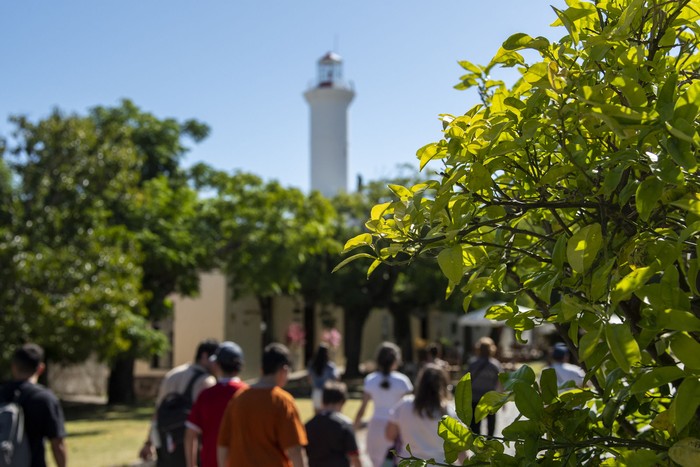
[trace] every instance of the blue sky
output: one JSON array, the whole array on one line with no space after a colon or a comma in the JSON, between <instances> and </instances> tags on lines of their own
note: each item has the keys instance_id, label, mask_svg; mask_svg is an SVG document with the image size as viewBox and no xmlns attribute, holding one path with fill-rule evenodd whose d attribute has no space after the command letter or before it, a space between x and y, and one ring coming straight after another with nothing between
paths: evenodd
<instances>
[{"instance_id":1,"label":"blue sky","mask_svg":"<svg viewBox=\"0 0 700 467\"><path fill-rule=\"evenodd\" d=\"M418 0L292 1L77 0L0 1L0 35L3 64L0 82L0 135L9 135L8 115L23 114L35 120L46 116L54 107L79 114L96 105L116 105L121 98L129 98L143 109L162 117L195 118L212 126L211 137L191 149L184 162L186 166L202 160L222 170L242 170L307 190L309 183L309 108L301 95L314 81L317 59L330 49L338 52L344 59L344 77L355 85L356 97L349 110L349 185L352 190L358 173L368 180L395 174L398 163L416 164L416 149L440 138L439 113L462 114L478 101L474 93L453 90L462 71L457 62L464 59L485 65L506 37L518 31L557 39L564 32L549 26L556 18L549 4L562 8L562 0Z\"/></svg>"}]
</instances>

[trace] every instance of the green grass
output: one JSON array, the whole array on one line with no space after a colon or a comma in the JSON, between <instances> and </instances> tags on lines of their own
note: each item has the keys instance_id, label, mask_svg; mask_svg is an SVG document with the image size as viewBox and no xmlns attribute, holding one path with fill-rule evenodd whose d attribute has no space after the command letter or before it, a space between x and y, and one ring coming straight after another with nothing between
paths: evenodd
<instances>
[{"instance_id":1,"label":"green grass","mask_svg":"<svg viewBox=\"0 0 700 467\"><path fill-rule=\"evenodd\" d=\"M146 436L153 411L153 405L129 407L124 406L110 407L99 405L87 405L66 404L65 411L68 436L66 440L68 452L68 464L72 467L107 467L129 465L138 462L138 453ZM307 422L313 415L311 400L307 398L298 398L297 403L302 421ZM351 399L346 404L343 411L348 417L353 418L360 405L360 400ZM55 467L51 454L47 451L47 458L50 467Z\"/></svg>"}]
</instances>

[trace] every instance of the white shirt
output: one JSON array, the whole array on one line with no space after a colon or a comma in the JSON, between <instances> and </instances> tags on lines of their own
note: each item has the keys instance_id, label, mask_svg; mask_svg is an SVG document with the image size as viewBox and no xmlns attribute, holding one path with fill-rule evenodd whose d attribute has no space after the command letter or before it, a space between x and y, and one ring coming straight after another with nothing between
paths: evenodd
<instances>
[{"instance_id":1,"label":"white shirt","mask_svg":"<svg viewBox=\"0 0 700 467\"><path fill-rule=\"evenodd\" d=\"M414 396L410 395L403 398L391 411L391 421L399 427L401 444L399 448L399 456L404 457L410 457L405 446L409 445L414 456L424 459L434 459L439 462L445 462L443 444L443 440L438 434L438 426L441 416L434 418L421 418L414 410ZM457 418L453 404L449 403L446 408L447 415Z\"/></svg>"},{"instance_id":2,"label":"white shirt","mask_svg":"<svg viewBox=\"0 0 700 467\"><path fill-rule=\"evenodd\" d=\"M367 375L364 381L364 392L370 395L374 405L374 409L373 418L378 419L389 420L390 416L389 413L392 407L405 395L413 391L413 387L411 381L407 376L399 372L393 371L385 377L381 372L374 372ZM382 382L386 380L390 384L387 389L381 387Z\"/></svg>"},{"instance_id":3,"label":"white shirt","mask_svg":"<svg viewBox=\"0 0 700 467\"><path fill-rule=\"evenodd\" d=\"M573 364L561 362L553 362L551 366L555 371L557 379L557 384L560 389L570 381L573 381L577 387L582 387L585 376L583 369Z\"/></svg>"}]
</instances>

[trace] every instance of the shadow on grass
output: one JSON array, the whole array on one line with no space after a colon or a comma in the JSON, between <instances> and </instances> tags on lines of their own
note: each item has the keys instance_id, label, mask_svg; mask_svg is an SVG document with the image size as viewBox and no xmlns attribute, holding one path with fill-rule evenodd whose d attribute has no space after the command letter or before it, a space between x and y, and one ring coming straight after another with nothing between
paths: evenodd
<instances>
[{"instance_id":1,"label":"shadow on grass","mask_svg":"<svg viewBox=\"0 0 700 467\"><path fill-rule=\"evenodd\" d=\"M153 404L149 403L137 404L130 406L123 405L111 406L104 404L69 402L64 402L63 406L65 417L67 421L91 420L148 420L152 417L154 409Z\"/></svg>"},{"instance_id":2,"label":"shadow on grass","mask_svg":"<svg viewBox=\"0 0 700 467\"><path fill-rule=\"evenodd\" d=\"M71 430L67 435L68 439L73 439L82 437L91 436L97 436L102 435L106 433L106 430L93 430L77 431Z\"/></svg>"}]
</instances>

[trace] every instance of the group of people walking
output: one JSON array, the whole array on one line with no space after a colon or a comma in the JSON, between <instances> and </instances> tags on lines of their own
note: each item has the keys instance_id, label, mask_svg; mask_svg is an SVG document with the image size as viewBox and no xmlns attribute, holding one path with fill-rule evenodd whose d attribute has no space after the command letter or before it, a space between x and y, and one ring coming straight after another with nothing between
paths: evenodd
<instances>
[{"instance_id":1,"label":"group of people walking","mask_svg":"<svg viewBox=\"0 0 700 467\"><path fill-rule=\"evenodd\" d=\"M401 456L408 456L404 446L410 443L413 455L425 458L443 459L442 441L437 434L437 423L444 414L455 415L450 395L448 374L443 367L433 363L425 364L419 373L415 387L409 378L398 371L401 364L401 351L394 343L385 342L378 348L376 359L376 370L364 378L362 402L353 422L341 412L347 398L347 386L339 380L338 370L330 358L328 347L322 344L307 368L315 414L306 424L302 423L294 399L283 387L288 381L291 362L288 348L275 342L264 349L262 357L262 376L250 387L237 377L244 363L243 350L233 342L204 341L198 346L194 363L172 369L161 382L151 429L139 455L144 459L156 459L157 466L214 467L241 466L361 466L356 430L367 425L366 452L373 466L382 466L393 449ZM171 404L173 394L184 396L193 401L181 436L162 421L163 407ZM373 412L368 422L363 421L371 400Z\"/></svg>"},{"instance_id":2,"label":"group of people walking","mask_svg":"<svg viewBox=\"0 0 700 467\"><path fill-rule=\"evenodd\" d=\"M250 386L238 377L244 365L244 352L236 343L207 340L198 345L194 362L176 367L167 374L160 385L155 412L147 438L139 454L143 460L155 460L159 467L306 466L362 466L355 431L366 426L366 453L373 467L385 466L394 451L401 457L431 458L444 463L443 441L437 434L438 421L445 415L456 416L446 364L437 358L423 362L414 383L400 371L401 351L394 343L381 343L376 355L376 369L363 380L363 398L353 421L341 413L348 396L346 385L339 381L338 370L330 358L328 347L322 344L308 367L315 416L303 425L294 398L282 388L288 381L292 363L288 348L276 342L265 347L262 357L262 376ZM23 410L29 462L30 467L46 467L44 443L47 439L57 467L67 466L63 410L55 394L36 382L45 369L43 349L35 344L26 344L15 350L11 363L13 381L0 388L0 403L16 402ZM497 348L491 339L482 337L477 344L476 354L467 367L472 379L473 409L484 394L499 388L500 363L495 357ZM560 390L584 385L585 372L568 361L568 350L564 344L556 344L551 355ZM487 415L485 435L494 436L495 415ZM368 422L363 420L371 401L374 410ZM480 434L480 423L472 423L471 431Z\"/></svg>"}]
</instances>

